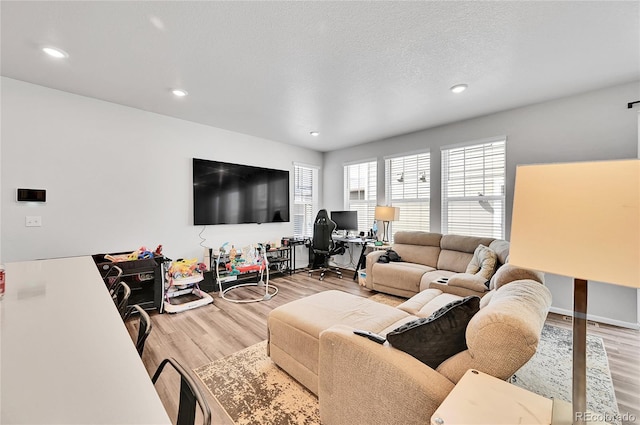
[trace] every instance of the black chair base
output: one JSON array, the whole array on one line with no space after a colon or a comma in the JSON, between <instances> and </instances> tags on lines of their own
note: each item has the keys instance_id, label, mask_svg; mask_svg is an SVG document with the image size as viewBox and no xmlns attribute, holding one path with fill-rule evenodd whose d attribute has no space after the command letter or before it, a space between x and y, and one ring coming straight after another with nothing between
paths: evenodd
<instances>
[{"instance_id":1,"label":"black chair base","mask_svg":"<svg viewBox=\"0 0 640 425\"><path fill-rule=\"evenodd\" d=\"M331 272L336 273L337 276L341 279L342 279L342 272L339 268L335 267L324 267L320 268L314 269L308 271L308 274L310 278L314 272L320 272L319 280L323 280L327 272Z\"/></svg>"}]
</instances>

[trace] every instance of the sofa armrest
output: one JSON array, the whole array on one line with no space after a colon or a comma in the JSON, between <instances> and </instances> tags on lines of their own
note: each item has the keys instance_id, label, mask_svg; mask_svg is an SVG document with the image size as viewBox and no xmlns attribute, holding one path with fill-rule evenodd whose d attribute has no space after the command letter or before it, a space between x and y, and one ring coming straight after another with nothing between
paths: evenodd
<instances>
[{"instance_id":1,"label":"sofa armrest","mask_svg":"<svg viewBox=\"0 0 640 425\"><path fill-rule=\"evenodd\" d=\"M342 325L335 325L320 334L319 362L318 366L320 413L322 423L326 425L339 424L369 424L378 423L423 424L429 423L432 414L453 388L454 384L442 375L411 356L386 344L381 345L353 333L353 328Z\"/></svg>"},{"instance_id":2,"label":"sofa armrest","mask_svg":"<svg viewBox=\"0 0 640 425\"><path fill-rule=\"evenodd\" d=\"M465 273L458 273L449 277L447 283L450 286L458 287L467 289L472 290L478 292L484 292L488 291L488 284L489 280L481 276L475 274Z\"/></svg>"},{"instance_id":3,"label":"sofa armrest","mask_svg":"<svg viewBox=\"0 0 640 425\"><path fill-rule=\"evenodd\" d=\"M489 290L478 291L458 286L453 286L446 283L431 282L429 285L429 289L436 289L440 290L444 293L446 293L463 297L474 295L479 297L483 297Z\"/></svg>"},{"instance_id":4,"label":"sofa armrest","mask_svg":"<svg viewBox=\"0 0 640 425\"><path fill-rule=\"evenodd\" d=\"M370 253L366 255L366 283L365 287L369 289L373 289L373 274L372 270L373 266L378 260L380 256L386 253L386 251L381 250L377 250Z\"/></svg>"}]
</instances>

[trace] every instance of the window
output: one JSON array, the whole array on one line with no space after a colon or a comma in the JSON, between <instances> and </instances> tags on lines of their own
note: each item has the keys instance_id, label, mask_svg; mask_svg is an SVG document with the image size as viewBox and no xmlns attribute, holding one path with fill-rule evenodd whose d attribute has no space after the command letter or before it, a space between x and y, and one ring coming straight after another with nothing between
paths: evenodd
<instances>
[{"instance_id":1,"label":"window","mask_svg":"<svg viewBox=\"0 0 640 425\"><path fill-rule=\"evenodd\" d=\"M491 141L464 146L442 147L442 232L447 233L498 238L504 238L505 182L505 153L506 139L502 138Z\"/></svg>"},{"instance_id":2,"label":"window","mask_svg":"<svg viewBox=\"0 0 640 425\"><path fill-rule=\"evenodd\" d=\"M374 219L374 215L377 197L376 193L377 183L377 161L373 161L355 164L345 165L344 170L345 192L345 208L348 210L353 210L358 212L358 224L359 230L366 230L372 227Z\"/></svg>"},{"instance_id":3,"label":"window","mask_svg":"<svg viewBox=\"0 0 640 425\"><path fill-rule=\"evenodd\" d=\"M314 167L294 164L294 195L293 210L294 236L299 237L313 237L313 225L315 217L314 215L317 210L318 196L318 169Z\"/></svg>"},{"instance_id":4,"label":"window","mask_svg":"<svg viewBox=\"0 0 640 425\"><path fill-rule=\"evenodd\" d=\"M421 153L385 159L385 183L387 204L400 208L400 220L392 222L393 232L413 230L429 231L430 227L430 152Z\"/></svg>"}]
</instances>

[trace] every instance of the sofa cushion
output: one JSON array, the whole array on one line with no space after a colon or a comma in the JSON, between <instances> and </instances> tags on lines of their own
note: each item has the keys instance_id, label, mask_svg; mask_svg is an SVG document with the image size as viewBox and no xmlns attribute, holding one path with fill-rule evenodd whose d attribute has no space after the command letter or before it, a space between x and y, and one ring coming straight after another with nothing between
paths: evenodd
<instances>
[{"instance_id":1,"label":"sofa cushion","mask_svg":"<svg viewBox=\"0 0 640 425\"><path fill-rule=\"evenodd\" d=\"M464 273L468 264L471 261L473 254L464 252L449 250L442 250L438 259L437 269L442 270L447 270L452 271L456 273Z\"/></svg>"},{"instance_id":2,"label":"sofa cushion","mask_svg":"<svg viewBox=\"0 0 640 425\"><path fill-rule=\"evenodd\" d=\"M498 260L499 265L505 264L508 262L507 259L509 255L510 244L507 240L496 239L489 244L489 248L491 248L496 253Z\"/></svg>"},{"instance_id":3,"label":"sofa cushion","mask_svg":"<svg viewBox=\"0 0 640 425\"><path fill-rule=\"evenodd\" d=\"M474 252L478 245L483 244L481 245L489 246L491 242L496 239L491 238L470 236L454 235L448 234L450 235L443 235L441 241L441 249L446 250L450 250L470 253Z\"/></svg>"},{"instance_id":4,"label":"sofa cushion","mask_svg":"<svg viewBox=\"0 0 640 425\"><path fill-rule=\"evenodd\" d=\"M491 249L486 246L481 244L475 250L472 258L466 269L465 273L472 274L476 274L488 281L494 273L496 267L497 257L496 253Z\"/></svg>"},{"instance_id":5,"label":"sofa cushion","mask_svg":"<svg viewBox=\"0 0 640 425\"><path fill-rule=\"evenodd\" d=\"M462 297L456 295L445 293L437 289L427 289L420 292L398 306L397 308L418 317L428 317L433 314L437 310L454 301L461 299ZM394 330L393 328L388 331Z\"/></svg>"},{"instance_id":6,"label":"sofa cushion","mask_svg":"<svg viewBox=\"0 0 640 425\"><path fill-rule=\"evenodd\" d=\"M506 284L517 280L530 279L538 282L544 284L544 274L541 272L521 268L507 263L499 268L491 279L489 289L496 289Z\"/></svg>"},{"instance_id":7,"label":"sofa cushion","mask_svg":"<svg viewBox=\"0 0 640 425\"><path fill-rule=\"evenodd\" d=\"M408 322L391 332L387 333L387 339L392 346L409 354L434 369L445 360L467 348L465 337L466 328L473 315L479 311L479 297L471 296L451 302L426 318L422 318Z\"/></svg>"},{"instance_id":8,"label":"sofa cushion","mask_svg":"<svg viewBox=\"0 0 640 425\"><path fill-rule=\"evenodd\" d=\"M400 289L414 292L418 292L422 275L427 272L434 269L424 265L406 262L392 262L390 263L376 263L372 266L373 278L373 284L379 284L387 287Z\"/></svg>"},{"instance_id":9,"label":"sofa cushion","mask_svg":"<svg viewBox=\"0 0 640 425\"><path fill-rule=\"evenodd\" d=\"M453 271L459 273L465 272L468 265L477 246L481 244L487 246L495 239L490 238L455 235L443 235L441 241L441 250L436 269Z\"/></svg>"},{"instance_id":10,"label":"sofa cushion","mask_svg":"<svg viewBox=\"0 0 640 425\"><path fill-rule=\"evenodd\" d=\"M329 290L290 302L271 310L267 321L269 345L269 354L275 363L317 395L319 337L323 331L337 324L341 324L377 333L387 329L392 326L397 327L406 322L417 318L396 308L351 294L335 290Z\"/></svg>"},{"instance_id":11,"label":"sofa cushion","mask_svg":"<svg viewBox=\"0 0 640 425\"><path fill-rule=\"evenodd\" d=\"M438 233L434 233L418 231L399 231L394 234L394 243L393 248L405 261L425 265L435 268L437 263L440 252L440 240L442 235Z\"/></svg>"}]
</instances>

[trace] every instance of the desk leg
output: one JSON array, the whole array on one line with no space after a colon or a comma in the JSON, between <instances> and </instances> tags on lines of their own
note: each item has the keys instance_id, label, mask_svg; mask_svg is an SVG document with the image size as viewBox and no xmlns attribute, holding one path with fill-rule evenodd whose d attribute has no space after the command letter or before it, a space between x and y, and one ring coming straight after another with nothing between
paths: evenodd
<instances>
[{"instance_id":1,"label":"desk leg","mask_svg":"<svg viewBox=\"0 0 640 425\"><path fill-rule=\"evenodd\" d=\"M289 261L289 273L290 277L294 272L295 268L295 250L297 245L295 244L290 244Z\"/></svg>"},{"instance_id":2,"label":"desk leg","mask_svg":"<svg viewBox=\"0 0 640 425\"><path fill-rule=\"evenodd\" d=\"M366 243L363 243L361 252L358 264L357 264L355 272L353 278L354 282L357 279L360 268L366 266L366 259L365 252L367 247Z\"/></svg>"}]
</instances>

